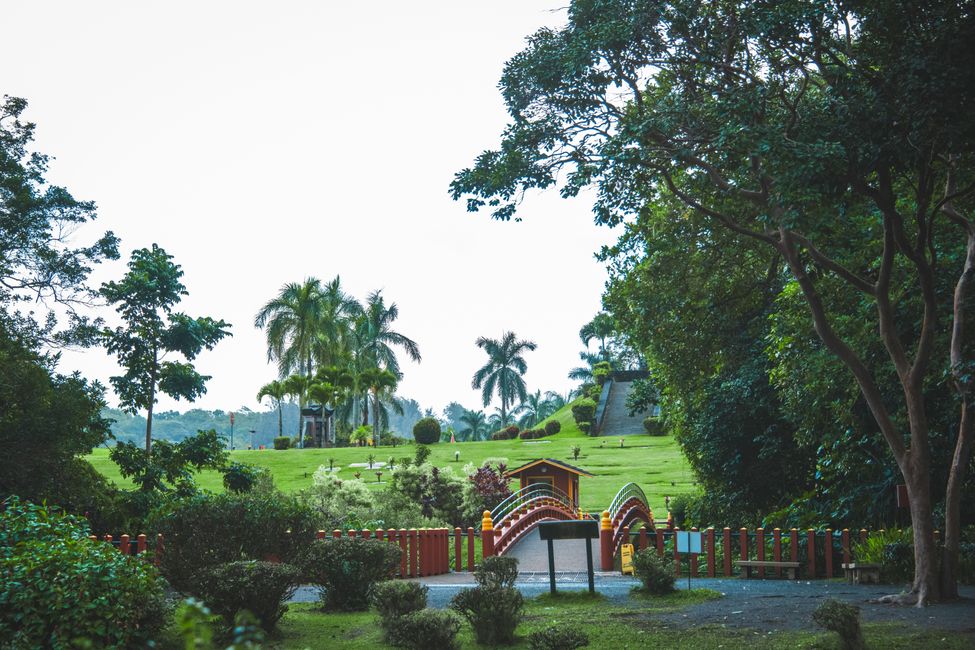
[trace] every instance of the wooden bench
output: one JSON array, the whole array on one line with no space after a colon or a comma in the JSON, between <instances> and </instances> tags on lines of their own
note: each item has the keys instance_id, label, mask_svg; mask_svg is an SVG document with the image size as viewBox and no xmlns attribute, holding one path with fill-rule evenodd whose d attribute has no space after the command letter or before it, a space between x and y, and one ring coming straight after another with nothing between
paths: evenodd
<instances>
[{"instance_id":1,"label":"wooden bench","mask_svg":"<svg viewBox=\"0 0 975 650\"><path fill-rule=\"evenodd\" d=\"M797 570L799 566L799 562L752 561L738 560L737 565L744 570L742 576L747 579L752 577L752 571L759 568L772 569L783 569L786 577L791 580L796 580Z\"/></svg>"},{"instance_id":2,"label":"wooden bench","mask_svg":"<svg viewBox=\"0 0 975 650\"><path fill-rule=\"evenodd\" d=\"M880 584L880 573L881 565L868 563L844 563L840 565L844 569L845 575L849 584Z\"/></svg>"}]
</instances>

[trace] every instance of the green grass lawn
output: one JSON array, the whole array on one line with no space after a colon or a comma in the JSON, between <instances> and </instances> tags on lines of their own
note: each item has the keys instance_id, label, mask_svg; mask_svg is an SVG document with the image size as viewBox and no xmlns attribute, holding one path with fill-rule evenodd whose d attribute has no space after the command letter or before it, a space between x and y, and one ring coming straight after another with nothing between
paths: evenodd
<instances>
[{"instance_id":1,"label":"green grass lawn","mask_svg":"<svg viewBox=\"0 0 975 650\"><path fill-rule=\"evenodd\" d=\"M624 439L624 448L619 448L620 438L585 437L574 424L570 410L566 407L551 417L562 423L562 431L556 435L534 441L515 440L434 444L430 461L441 467L452 467L459 475L467 462L479 465L487 458L505 458L511 468L538 458L552 458L573 464L593 474L593 478L582 478L580 484L580 505L585 511L598 512L607 507L618 490L627 482L636 482L644 489L657 518L665 517L664 496L696 491L693 474L675 441L670 437L631 436ZM339 469L336 476L350 480L359 471L363 480L376 489L382 487L373 470L348 467L353 463L365 463L371 453L379 462L413 456L415 446L401 444L394 447L273 450L237 450L230 453L232 460L268 468L272 473L277 486L288 493L310 486L312 475L320 465L328 466L330 458ZM120 485L126 485L108 456L108 449L98 448L87 458L98 471ZM220 474L206 470L198 476L198 483L204 490L223 491ZM579 459L573 460L572 449L577 444L582 450ZM459 461L455 461L455 452L460 452Z\"/></svg>"}]
</instances>

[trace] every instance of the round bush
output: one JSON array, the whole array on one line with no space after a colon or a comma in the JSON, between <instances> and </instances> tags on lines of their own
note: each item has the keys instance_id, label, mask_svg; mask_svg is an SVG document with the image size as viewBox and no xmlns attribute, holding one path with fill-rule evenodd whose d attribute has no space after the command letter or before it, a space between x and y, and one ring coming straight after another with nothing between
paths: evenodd
<instances>
[{"instance_id":1,"label":"round bush","mask_svg":"<svg viewBox=\"0 0 975 650\"><path fill-rule=\"evenodd\" d=\"M555 420L549 420L545 425L544 430L546 435L553 435L559 433L561 430L561 425L559 421Z\"/></svg>"},{"instance_id":2,"label":"round bush","mask_svg":"<svg viewBox=\"0 0 975 650\"><path fill-rule=\"evenodd\" d=\"M109 544L88 539L86 526L80 521L42 506L21 503L14 498L8 501L0 517L0 639L4 639L4 647L20 648L119 647L144 647L154 640L166 622L169 608L165 596L165 585L152 565L138 557L122 555Z\"/></svg>"},{"instance_id":3,"label":"round bush","mask_svg":"<svg viewBox=\"0 0 975 650\"><path fill-rule=\"evenodd\" d=\"M417 443L424 444L433 444L439 442L441 434L441 427L439 421L431 417L426 417L421 419L413 426L413 436Z\"/></svg>"},{"instance_id":4,"label":"round bush","mask_svg":"<svg viewBox=\"0 0 975 650\"><path fill-rule=\"evenodd\" d=\"M529 634L529 646L531 650L575 650L589 645L589 636L583 631L556 625Z\"/></svg>"},{"instance_id":5,"label":"round bush","mask_svg":"<svg viewBox=\"0 0 975 650\"><path fill-rule=\"evenodd\" d=\"M429 609L424 609L396 618L390 633L390 641L394 646L416 650L426 650L430 649L445 650L453 650L460 647L455 639L461 627L461 622L456 615L449 611Z\"/></svg>"},{"instance_id":6,"label":"round bush","mask_svg":"<svg viewBox=\"0 0 975 650\"><path fill-rule=\"evenodd\" d=\"M662 436L667 435L662 423L658 417L646 417L643 421L643 425L647 433L651 436Z\"/></svg>"},{"instance_id":7,"label":"round bush","mask_svg":"<svg viewBox=\"0 0 975 650\"><path fill-rule=\"evenodd\" d=\"M503 430L508 440L509 439L514 439L518 437L520 430L518 426L512 425L507 427Z\"/></svg>"},{"instance_id":8,"label":"round bush","mask_svg":"<svg viewBox=\"0 0 975 650\"><path fill-rule=\"evenodd\" d=\"M392 580L375 584L369 594L369 600L380 616L380 624L383 629L386 642L396 645L401 638L409 638L401 624L401 619L405 616L423 610L427 604L427 595L429 588L418 583Z\"/></svg>"},{"instance_id":9,"label":"round bush","mask_svg":"<svg viewBox=\"0 0 975 650\"><path fill-rule=\"evenodd\" d=\"M647 548L636 552L633 556L634 575L642 582L642 590L650 594L661 595L671 593L674 589L676 578L673 563L658 556L655 549Z\"/></svg>"},{"instance_id":10,"label":"round bush","mask_svg":"<svg viewBox=\"0 0 975 650\"><path fill-rule=\"evenodd\" d=\"M401 557L400 546L380 541L351 538L335 538L316 541L307 549L302 560L302 567L305 579L309 582L318 586L323 604L326 609L348 611L362 611L368 609L369 595L375 583L389 579L399 566Z\"/></svg>"},{"instance_id":11,"label":"round bush","mask_svg":"<svg viewBox=\"0 0 975 650\"><path fill-rule=\"evenodd\" d=\"M583 434L589 435L593 425L589 422L580 422L577 426Z\"/></svg>"},{"instance_id":12,"label":"round bush","mask_svg":"<svg viewBox=\"0 0 975 650\"><path fill-rule=\"evenodd\" d=\"M291 448L292 439L287 436L282 436L280 437L274 437L273 443L274 449L279 450L286 450Z\"/></svg>"},{"instance_id":13,"label":"round bush","mask_svg":"<svg viewBox=\"0 0 975 650\"><path fill-rule=\"evenodd\" d=\"M220 615L228 627L232 627L238 613L244 609L256 617L262 628L269 632L273 630L277 622L288 609L285 603L293 594L301 576L297 567L287 564L258 561L239 561L219 565L207 571L203 580L202 596L205 603L216 614Z\"/></svg>"},{"instance_id":14,"label":"round bush","mask_svg":"<svg viewBox=\"0 0 975 650\"><path fill-rule=\"evenodd\" d=\"M597 405L594 400L587 398L583 398L574 404L571 409L575 422L579 424L593 421Z\"/></svg>"}]
</instances>

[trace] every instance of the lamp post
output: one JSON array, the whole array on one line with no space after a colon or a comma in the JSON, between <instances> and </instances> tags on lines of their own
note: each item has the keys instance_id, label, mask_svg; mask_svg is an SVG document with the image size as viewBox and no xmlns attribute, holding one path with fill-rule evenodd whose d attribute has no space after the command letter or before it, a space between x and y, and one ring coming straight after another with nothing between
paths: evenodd
<instances>
[{"instance_id":1,"label":"lamp post","mask_svg":"<svg viewBox=\"0 0 975 650\"><path fill-rule=\"evenodd\" d=\"M253 450L254 446L254 435L257 431L252 429L248 431L251 435L250 445L250 449Z\"/></svg>"}]
</instances>

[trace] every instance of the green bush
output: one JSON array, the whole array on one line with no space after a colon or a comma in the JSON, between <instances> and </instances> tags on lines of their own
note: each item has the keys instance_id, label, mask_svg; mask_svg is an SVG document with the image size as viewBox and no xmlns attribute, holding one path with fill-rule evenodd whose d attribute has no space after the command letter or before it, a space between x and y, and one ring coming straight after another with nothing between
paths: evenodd
<instances>
[{"instance_id":1,"label":"green bush","mask_svg":"<svg viewBox=\"0 0 975 650\"><path fill-rule=\"evenodd\" d=\"M581 432L586 435L590 435L591 430L594 436L595 432L592 428L592 423L588 422L582 422L577 425Z\"/></svg>"},{"instance_id":2,"label":"green bush","mask_svg":"<svg viewBox=\"0 0 975 650\"><path fill-rule=\"evenodd\" d=\"M318 586L322 603L327 610L362 611L368 609L370 593L375 583L389 579L400 565L401 553L399 546L385 542L352 538L339 538L315 541L304 553L301 565L305 581Z\"/></svg>"},{"instance_id":3,"label":"green bush","mask_svg":"<svg viewBox=\"0 0 975 650\"><path fill-rule=\"evenodd\" d=\"M865 542L856 541L853 545L853 555L857 562L877 564L881 565L881 581L894 584L908 582L913 576L914 569L913 544L911 528L901 530L892 529L881 532L872 532Z\"/></svg>"},{"instance_id":4,"label":"green bush","mask_svg":"<svg viewBox=\"0 0 975 650\"><path fill-rule=\"evenodd\" d=\"M551 420L545 423L544 429L546 435L553 435L559 433L561 430L561 425L559 421L555 420Z\"/></svg>"},{"instance_id":5,"label":"green bush","mask_svg":"<svg viewBox=\"0 0 975 650\"><path fill-rule=\"evenodd\" d=\"M513 586L517 577L517 568L518 562L516 558L494 556L483 559L474 575L478 587L465 589L457 593L451 601L450 607L464 617L472 626L478 643L484 645L511 645L514 641L514 632L523 615L524 601L519 591Z\"/></svg>"},{"instance_id":6,"label":"green bush","mask_svg":"<svg viewBox=\"0 0 975 650\"><path fill-rule=\"evenodd\" d=\"M267 470L247 464L232 462L224 472L223 483L227 491L239 494L248 492L253 488L261 474Z\"/></svg>"},{"instance_id":7,"label":"green bush","mask_svg":"<svg viewBox=\"0 0 975 650\"><path fill-rule=\"evenodd\" d=\"M657 555L656 549L648 548L636 552L633 556L634 575L642 582L642 590L647 593L655 595L663 595L673 592L676 579L673 563Z\"/></svg>"},{"instance_id":8,"label":"green bush","mask_svg":"<svg viewBox=\"0 0 975 650\"><path fill-rule=\"evenodd\" d=\"M263 629L269 632L274 629L278 621L288 608L285 603L293 594L302 577L300 571L294 565L259 561L239 561L219 565L205 572L202 583L202 598L212 611L222 617L228 628L232 628L239 612L246 610L255 616Z\"/></svg>"},{"instance_id":9,"label":"green bush","mask_svg":"<svg viewBox=\"0 0 975 650\"><path fill-rule=\"evenodd\" d=\"M380 615L380 625L384 632L384 638L387 643L393 643L398 626L399 618L424 609L427 604L428 587L418 583L393 580L376 583L368 594L370 602Z\"/></svg>"},{"instance_id":10,"label":"green bush","mask_svg":"<svg viewBox=\"0 0 975 650\"><path fill-rule=\"evenodd\" d=\"M659 417L650 416L643 419L643 425L649 436L665 436L666 432L662 423Z\"/></svg>"},{"instance_id":11,"label":"green bush","mask_svg":"<svg viewBox=\"0 0 975 650\"><path fill-rule=\"evenodd\" d=\"M431 649L442 650L453 650L460 647L456 639L461 623L455 614L448 611L428 609L424 609L396 618L391 631L390 640L392 645L413 650L426 650Z\"/></svg>"},{"instance_id":12,"label":"green bush","mask_svg":"<svg viewBox=\"0 0 975 650\"><path fill-rule=\"evenodd\" d=\"M279 450L286 450L291 448L292 441L291 437L285 436L281 436L273 438L273 445L274 449Z\"/></svg>"},{"instance_id":13,"label":"green bush","mask_svg":"<svg viewBox=\"0 0 975 650\"><path fill-rule=\"evenodd\" d=\"M583 631L557 625L534 632L529 635L529 646L531 650L575 650L589 645L589 636Z\"/></svg>"},{"instance_id":14,"label":"green bush","mask_svg":"<svg viewBox=\"0 0 975 650\"><path fill-rule=\"evenodd\" d=\"M171 502L154 512L147 527L164 535L165 549L160 567L163 574L177 591L200 596L201 580L206 570L221 564L243 560L278 560L292 564L301 552L313 542L318 528L313 510L294 497L275 491L254 491L242 495L226 494L222 495L202 494Z\"/></svg>"},{"instance_id":15,"label":"green bush","mask_svg":"<svg viewBox=\"0 0 975 650\"><path fill-rule=\"evenodd\" d=\"M813 612L813 619L817 624L827 630L835 632L839 635L842 650L864 650L866 646L860 623L860 607L841 602L834 599L827 599Z\"/></svg>"},{"instance_id":16,"label":"green bush","mask_svg":"<svg viewBox=\"0 0 975 650\"><path fill-rule=\"evenodd\" d=\"M513 587L518 575L518 558L497 556L490 556L483 559L481 563L474 571L474 577L477 584L482 587L493 588L509 588Z\"/></svg>"},{"instance_id":17,"label":"green bush","mask_svg":"<svg viewBox=\"0 0 975 650\"><path fill-rule=\"evenodd\" d=\"M593 421L597 405L594 400L588 398L584 398L579 400L572 406L571 410L574 419L577 424Z\"/></svg>"},{"instance_id":18,"label":"green bush","mask_svg":"<svg viewBox=\"0 0 975 650\"><path fill-rule=\"evenodd\" d=\"M431 452L430 448L424 445L418 445L415 450L414 455L413 461L414 465L419 466L425 463L428 459L432 452Z\"/></svg>"},{"instance_id":19,"label":"green bush","mask_svg":"<svg viewBox=\"0 0 975 650\"><path fill-rule=\"evenodd\" d=\"M673 517L673 522L674 526L683 528L688 521L688 512L693 500L692 496L685 494L679 494L670 499L670 512Z\"/></svg>"},{"instance_id":20,"label":"green bush","mask_svg":"<svg viewBox=\"0 0 975 650\"><path fill-rule=\"evenodd\" d=\"M417 443L424 444L431 444L439 442L441 434L441 427L439 421L431 417L425 417L416 422L413 428L413 436Z\"/></svg>"},{"instance_id":21,"label":"green bush","mask_svg":"<svg viewBox=\"0 0 975 650\"><path fill-rule=\"evenodd\" d=\"M108 544L87 539L88 529L82 521L47 507L24 503L12 496L0 516L0 638L8 648L143 647L153 640L167 621L169 606L165 598L165 585L152 565L137 557L123 555Z\"/></svg>"}]
</instances>

